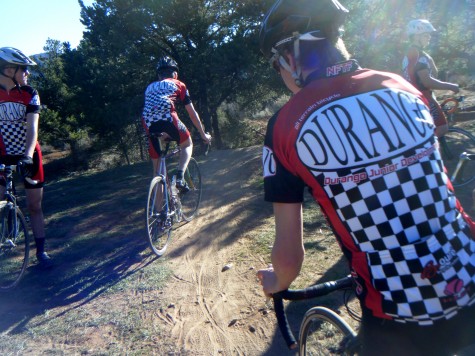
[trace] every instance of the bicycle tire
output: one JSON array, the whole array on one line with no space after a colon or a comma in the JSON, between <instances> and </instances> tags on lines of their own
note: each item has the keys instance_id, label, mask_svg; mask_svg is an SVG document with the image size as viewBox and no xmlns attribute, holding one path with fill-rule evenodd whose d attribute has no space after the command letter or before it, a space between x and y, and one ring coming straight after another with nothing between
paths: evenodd
<instances>
[{"instance_id":1,"label":"bicycle tire","mask_svg":"<svg viewBox=\"0 0 475 356\"><path fill-rule=\"evenodd\" d=\"M185 221L191 221L194 217L199 207L200 201L201 201L202 189L201 175L197 161L193 158L191 158L186 170L184 173L184 178L187 184L190 189L188 192L179 194L179 199L181 206L181 215Z\"/></svg>"},{"instance_id":2,"label":"bicycle tire","mask_svg":"<svg viewBox=\"0 0 475 356\"><path fill-rule=\"evenodd\" d=\"M23 276L28 265L30 244L30 239L26 221L20 209L16 207L16 220L13 215L14 209L11 202L3 201L0 204L0 290L7 290L17 286Z\"/></svg>"},{"instance_id":3,"label":"bicycle tire","mask_svg":"<svg viewBox=\"0 0 475 356\"><path fill-rule=\"evenodd\" d=\"M147 239L150 247L156 256L161 257L166 251L170 241L172 230L172 220L169 213L167 215L166 202L164 199L161 204L157 202L157 192L162 190L163 188L167 188L167 185L163 183L162 177L158 176L153 178L150 184L147 202L146 218L147 228ZM167 194L168 200L168 209L171 209L170 198L171 200L170 194Z\"/></svg>"},{"instance_id":4,"label":"bicycle tire","mask_svg":"<svg viewBox=\"0 0 475 356\"><path fill-rule=\"evenodd\" d=\"M347 350L351 342L356 343L356 334L350 326L339 316L333 311L324 307L314 307L307 311L301 324L300 330L299 341L300 355L349 355L354 354Z\"/></svg>"},{"instance_id":5,"label":"bicycle tire","mask_svg":"<svg viewBox=\"0 0 475 356\"><path fill-rule=\"evenodd\" d=\"M451 179L459 160L460 155L464 152L475 154L475 136L463 129L455 127L451 127L445 135L439 139L441 155L449 177ZM462 187L475 181L475 167L473 162L467 162L464 168L452 182L454 187Z\"/></svg>"}]
</instances>

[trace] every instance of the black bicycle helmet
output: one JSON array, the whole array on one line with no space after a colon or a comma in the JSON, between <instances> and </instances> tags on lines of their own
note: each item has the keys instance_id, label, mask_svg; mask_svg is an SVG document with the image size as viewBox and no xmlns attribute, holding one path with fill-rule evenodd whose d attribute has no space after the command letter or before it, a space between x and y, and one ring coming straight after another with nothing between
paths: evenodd
<instances>
[{"instance_id":1,"label":"black bicycle helmet","mask_svg":"<svg viewBox=\"0 0 475 356\"><path fill-rule=\"evenodd\" d=\"M160 58L157 65L157 72L160 72L164 70L168 70L171 69L178 72L178 66L175 60L167 56Z\"/></svg>"},{"instance_id":2,"label":"black bicycle helmet","mask_svg":"<svg viewBox=\"0 0 475 356\"><path fill-rule=\"evenodd\" d=\"M4 67L9 65L16 66L34 66L37 64L27 56L24 53L17 49L12 47L2 47L0 50L0 67Z\"/></svg>"},{"instance_id":3,"label":"black bicycle helmet","mask_svg":"<svg viewBox=\"0 0 475 356\"><path fill-rule=\"evenodd\" d=\"M325 36L333 37L335 29L338 30L343 23L348 11L338 0L277 0L266 15L262 23L259 36L260 48L266 58L271 58L273 54L272 49L276 42L287 37L292 37L296 32L303 34L312 31L321 30Z\"/></svg>"}]
</instances>

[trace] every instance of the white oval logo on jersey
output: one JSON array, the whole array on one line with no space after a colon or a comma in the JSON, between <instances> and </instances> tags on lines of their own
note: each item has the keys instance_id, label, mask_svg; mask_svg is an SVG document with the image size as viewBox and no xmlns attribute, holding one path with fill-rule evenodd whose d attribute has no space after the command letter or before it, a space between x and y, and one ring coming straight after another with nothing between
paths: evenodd
<instances>
[{"instance_id":1,"label":"white oval logo on jersey","mask_svg":"<svg viewBox=\"0 0 475 356\"><path fill-rule=\"evenodd\" d=\"M262 158L263 162L263 172L264 178L267 177L274 176L276 173L276 164L273 151L268 147L264 145L263 150L263 154Z\"/></svg>"},{"instance_id":2,"label":"white oval logo on jersey","mask_svg":"<svg viewBox=\"0 0 475 356\"><path fill-rule=\"evenodd\" d=\"M434 125L428 109L418 97L410 93L394 89L382 89L375 91L361 94L333 102L320 108L308 116L300 131L296 145L300 159L311 170L323 171L357 167L361 164L368 165L399 154L428 140L433 136Z\"/></svg>"}]
</instances>

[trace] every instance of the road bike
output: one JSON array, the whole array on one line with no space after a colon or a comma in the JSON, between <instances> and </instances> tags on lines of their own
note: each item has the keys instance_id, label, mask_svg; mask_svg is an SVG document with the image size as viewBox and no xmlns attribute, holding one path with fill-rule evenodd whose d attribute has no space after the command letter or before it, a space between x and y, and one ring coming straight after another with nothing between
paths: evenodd
<instances>
[{"instance_id":1,"label":"road bike","mask_svg":"<svg viewBox=\"0 0 475 356\"><path fill-rule=\"evenodd\" d=\"M280 331L290 350L299 348L299 355L353 355L358 351L361 345L357 337L357 333L352 328L346 321L331 309L321 306L317 306L312 308L307 311L301 323L298 344L290 328L284 308L283 300L302 300L314 298L326 295L339 290L347 291L352 291L353 283L353 278L349 275L344 278L333 281L317 284L304 289L294 290L286 290L273 294L274 308ZM345 304L350 315L354 318L359 321L360 319L357 314L348 307L349 293L345 293Z\"/></svg>"},{"instance_id":2,"label":"road bike","mask_svg":"<svg viewBox=\"0 0 475 356\"><path fill-rule=\"evenodd\" d=\"M475 181L475 136L470 132L460 127L454 125L457 121L457 115L459 108L459 104L463 103L464 97L459 95L459 97L446 99L440 104L447 117L449 125L449 130L443 137L439 138L440 149L442 157L450 179L455 188L465 186ZM471 119L466 120L474 120L475 112Z\"/></svg>"},{"instance_id":3,"label":"road bike","mask_svg":"<svg viewBox=\"0 0 475 356\"><path fill-rule=\"evenodd\" d=\"M195 217L200 203L202 192L202 188L201 175L197 161L192 157L184 173L184 180L188 187L188 191L179 191L175 184L177 177L168 175L167 160L179 155L181 148L177 145L170 149L170 141L165 141L165 149L161 149L163 139L159 139L161 155L160 165L155 175L150 184L147 201L146 213L147 237L149 245L154 253L159 257L165 253L168 247L174 224L182 222L189 222ZM158 139L161 135L155 135Z\"/></svg>"},{"instance_id":4,"label":"road bike","mask_svg":"<svg viewBox=\"0 0 475 356\"><path fill-rule=\"evenodd\" d=\"M6 290L15 287L20 281L28 265L30 244L30 238L25 218L20 208L17 204L17 199L14 184L13 174L16 170L16 166L0 164L0 171L4 175L6 183L4 198L0 203L0 290Z\"/></svg>"}]
</instances>

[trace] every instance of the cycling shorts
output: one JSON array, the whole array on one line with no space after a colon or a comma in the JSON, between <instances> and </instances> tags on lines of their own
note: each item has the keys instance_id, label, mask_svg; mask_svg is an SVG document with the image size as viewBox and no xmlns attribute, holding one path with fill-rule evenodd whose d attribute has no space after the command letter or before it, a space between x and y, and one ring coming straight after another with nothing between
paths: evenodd
<instances>
[{"instance_id":1,"label":"cycling shorts","mask_svg":"<svg viewBox=\"0 0 475 356\"><path fill-rule=\"evenodd\" d=\"M159 133L164 132L168 134L172 139L174 141L178 142L178 144L181 144L190 138L190 134L188 130L184 124L177 118L173 117L173 122L165 120L160 120L152 123L149 128L149 133ZM154 137L149 138L149 154L152 159L156 159L160 157L160 147L158 138Z\"/></svg>"},{"instance_id":2,"label":"cycling shorts","mask_svg":"<svg viewBox=\"0 0 475 356\"><path fill-rule=\"evenodd\" d=\"M432 92L427 90L426 89L423 93L425 97L428 101L429 103L430 113L433 119L435 126L438 127L443 126L448 124L447 118L446 117L440 105L435 98Z\"/></svg>"}]
</instances>

